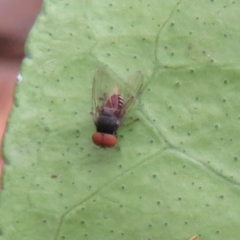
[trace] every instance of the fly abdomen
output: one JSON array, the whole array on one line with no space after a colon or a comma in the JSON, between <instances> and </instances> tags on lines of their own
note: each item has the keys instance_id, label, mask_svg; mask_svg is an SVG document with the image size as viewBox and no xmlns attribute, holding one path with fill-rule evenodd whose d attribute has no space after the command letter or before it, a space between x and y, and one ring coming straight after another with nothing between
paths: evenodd
<instances>
[{"instance_id":1,"label":"fly abdomen","mask_svg":"<svg viewBox=\"0 0 240 240\"><path fill-rule=\"evenodd\" d=\"M104 108L108 108L109 111L114 110L114 111L123 109L124 104L123 97L121 95L117 94L114 94L110 97L109 97L104 105Z\"/></svg>"},{"instance_id":2,"label":"fly abdomen","mask_svg":"<svg viewBox=\"0 0 240 240\"><path fill-rule=\"evenodd\" d=\"M120 95L118 95L118 106L121 110L123 108L124 102L123 97Z\"/></svg>"}]
</instances>

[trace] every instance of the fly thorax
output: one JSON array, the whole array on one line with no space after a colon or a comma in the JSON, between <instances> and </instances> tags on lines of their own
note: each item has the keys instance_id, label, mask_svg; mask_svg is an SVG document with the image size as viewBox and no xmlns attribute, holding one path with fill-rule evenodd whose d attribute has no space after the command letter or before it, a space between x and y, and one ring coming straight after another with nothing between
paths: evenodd
<instances>
[{"instance_id":1,"label":"fly thorax","mask_svg":"<svg viewBox=\"0 0 240 240\"><path fill-rule=\"evenodd\" d=\"M99 115L98 121L96 125L97 129L97 132L112 134L115 134L119 126L119 121L115 115L115 114L109 111L103 111L100 116Z\"/></svg>"}]
</instances>

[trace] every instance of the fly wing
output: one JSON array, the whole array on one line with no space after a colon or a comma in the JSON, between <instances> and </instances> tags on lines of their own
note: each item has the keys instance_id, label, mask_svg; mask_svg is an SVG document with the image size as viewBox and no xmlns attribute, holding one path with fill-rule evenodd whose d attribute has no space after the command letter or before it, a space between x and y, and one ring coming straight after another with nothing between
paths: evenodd
<instances>
[{"instance_id":1,"label":"fly wing","mask_svg":"<svg viewBox=\"0 0 240 240\"><path fill-rule=\"evenodd\" d=\"M112 109L112 110L117 109L118 105L116 101L113 101L111 97L114 93L118 95L117 88L117 84L118 80L116 76L114 76L108 69L107 71L107 67L103 67L99 69L98 69L96 73L93 81L92 94L92 107L93 119L95 123L96 121L99 116L99 115L106 104L108 101L108 107Z\"/></svg>"},{"instance_id":2,"label":"fly wing","mask_svg":"<svg viewBox=\"0 0 240 240\"><path fill-rule=\"evenodd\" d=\"M107 108L115 113L119 107L117 95L121 95L123 99L124 104L123 106L124 110L124 114L130 110L134 103L137 97L141 91L143 83L143 74L139 71L134 74L126 81L124 81L118 77L106 67L101 67L103 68L98 69L96 73L93 81L92 96L92 105L93 109L92 110L94 123L96 121L103 108Z\"/></svg>"},{"instance_id":3,"label":"fly wing","mask_svg":"<svg viewBox=\"0 0 240 240\"><path fill-rule=\"evenodd\" d=\"M122 94L124 101L124 107L123 107L126 113L130 111L137 98L140 93L142 89L143 83L143 76L141 72L142 71L138 71L131 76L128 79L125 83L123 83L122 89L120 94Z\"/></svg>"}]
</instances>

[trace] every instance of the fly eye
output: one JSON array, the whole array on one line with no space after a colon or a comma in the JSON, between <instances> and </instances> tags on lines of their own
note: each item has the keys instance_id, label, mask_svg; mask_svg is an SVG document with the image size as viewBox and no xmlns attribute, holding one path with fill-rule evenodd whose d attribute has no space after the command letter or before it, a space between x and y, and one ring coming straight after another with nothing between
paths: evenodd
<instances>
[{"instance_id":1,"label":"fly eye","mask_svg":"<svg viewBox=\"0 0 240 240\"><path fill-rule=\"evenodd\" d=\"M92 135L92 140L95 145L105 148L106 147L110 148L111 147L115 146L117 142L117 140L115 136L111 134L106 134L98 132L97 132Z\"/></svg>"}]
</instances>

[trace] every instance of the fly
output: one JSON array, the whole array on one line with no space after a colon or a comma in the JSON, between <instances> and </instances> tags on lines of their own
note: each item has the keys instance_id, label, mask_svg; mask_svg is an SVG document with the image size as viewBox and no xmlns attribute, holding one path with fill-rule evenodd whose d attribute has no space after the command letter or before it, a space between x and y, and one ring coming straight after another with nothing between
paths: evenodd
<instances>
[{"instance_id":1,"label":"fly","mask_svg":"<svg viewBox=\"0 0 240 240\"><path fill-rule=\"evenodd\" d=\"M98 69L96 73L93 81L92 96L92 101L93 109L92 114L94 123L96 127L96 132L92 136L92 140L94 144L103 148L116 146L117 141L117 132L118 128L122 125L124 116L129 112L141 91L143 84L143 76L140 70L133 75L125 82L118 78L105 67L101 67L103 68Z\"/></svg>"}]
</instances>

